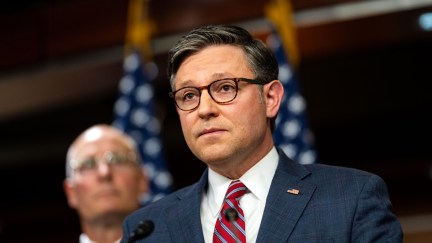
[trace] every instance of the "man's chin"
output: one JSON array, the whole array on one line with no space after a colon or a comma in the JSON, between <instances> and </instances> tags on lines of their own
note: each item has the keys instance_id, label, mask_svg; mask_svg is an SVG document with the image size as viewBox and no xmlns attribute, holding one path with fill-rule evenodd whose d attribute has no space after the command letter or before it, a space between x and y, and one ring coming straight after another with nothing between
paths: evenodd
<instances>
[{"instance_id":1,"label":"man's chin","mask_svg":"<svg viewBox=\"0 0 432 243\"><path fill-rule=\"evenodd\" d=\"M112 211L114 212L118 211L122 208L124 207L123 202L117 197L101 197L94 201L93 209L94 207L97 211L104 212L108 212Z\"/></svg>"},{"instance_id":2,"label":"man's chin","mask_svg":"<svg viewBox=\"0 0 432 243\"><path fill-rule=\"evenodd\" d=\"M96 213L95 211L92 217L91 215L91 221L93 221L93 223L98 223L117 225L118 223L123 221L125 217L131 213L131 212L118 208L100 208Z\"/></svg>"},{"instance_id":3,"label":"man's chin","mask_svg":"<svg viewBox=\"0 0 432 243\"><path fill-rule=\"evenodd\" d=\"M196 157L200 159L202 161L208 164L217 164L222 162L226 160L229 156L227 156L227 151L229 151L229 149L223 148L219 146L211 146L200 150L196 153L195 152Z\"/></svg>"}]
</instances>

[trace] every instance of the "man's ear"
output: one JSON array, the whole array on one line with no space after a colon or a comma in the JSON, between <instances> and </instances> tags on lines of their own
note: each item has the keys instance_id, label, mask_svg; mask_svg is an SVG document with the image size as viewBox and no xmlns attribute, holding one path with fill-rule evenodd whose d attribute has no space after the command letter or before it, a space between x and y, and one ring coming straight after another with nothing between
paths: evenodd
<instances>
[{"instance_id":1,"label":"man's ear","mask_svg":"<svg viewBox=\"0 0 432 243\"><path fill-rule=\"evenodd\" d=\"M71 180L71 179L66 178L63 182L63 186L64 190L68 203L70 207L75 209L77 204L77 200L75 194L75 188L73 183Z\"/></svg>"},{"instance_id":2,"label":"man's ear","mask_svg":"<svg viewBox=\"0 0 432 243\"><path fill-rule=\"evenodd\" d=\"M282 100L284 92L284 89L282 83L278 80L274 80L269 83L265 85L264 86L264 92L266 104L266 113L268 118L272 118L276 116L279 110Z\"/></svg>"}]
</instances>

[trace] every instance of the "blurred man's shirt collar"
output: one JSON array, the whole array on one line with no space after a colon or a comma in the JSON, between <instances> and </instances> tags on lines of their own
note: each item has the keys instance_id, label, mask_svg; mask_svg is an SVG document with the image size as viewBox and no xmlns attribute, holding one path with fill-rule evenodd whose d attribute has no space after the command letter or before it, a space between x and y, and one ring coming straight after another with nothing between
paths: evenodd
<instances>
[{"instance_id":1,"label":"blurred man's shirt collar","mask_svg":"<svg viewBox=\"0 0 432 243\"><path fill-rule=\"evenodd\" d=\"M90 240L86 234L82 233L79 238L79 243L99 243L95 241L92 241L91 238ZM113 242L114 243L120 243L120 240L122 239L119 239Z\"/></svg>"}]
</instances>

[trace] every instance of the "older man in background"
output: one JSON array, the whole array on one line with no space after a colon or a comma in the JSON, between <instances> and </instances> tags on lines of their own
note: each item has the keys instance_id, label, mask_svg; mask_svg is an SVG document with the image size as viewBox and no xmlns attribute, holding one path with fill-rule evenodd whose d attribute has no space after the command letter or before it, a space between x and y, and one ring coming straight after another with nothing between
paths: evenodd
<instances>
[{"instance_id":1,"label":"older man in background","mask_svg":"<svg viewBox=\"0 0 432 243\"><path fill-rule=\"evenodd\" d=\"M79 216L81 227L80 243L94 242L103 243L109 243L118 242L122 236L122 223L125 217L140 207L140 197L149 190L147 179L140 165L140 157L133 139L119 130L108 125L101 124L90 127L77 137L68 149L66 163L66 178L64 182L64 189L69 205L76 210Z\"/></svg>"}]
</instances>

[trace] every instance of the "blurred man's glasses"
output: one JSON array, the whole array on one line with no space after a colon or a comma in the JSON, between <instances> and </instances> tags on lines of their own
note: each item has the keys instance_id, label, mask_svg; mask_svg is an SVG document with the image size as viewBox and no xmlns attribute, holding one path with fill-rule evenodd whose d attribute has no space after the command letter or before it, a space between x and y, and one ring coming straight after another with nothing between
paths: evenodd
<instances>
[{"instance_id":1,"label":"blurred man's glasses","mask_svg":"<svg viewBox=\"0 0 432 243\"><path fill-rule=\"evenodd\" d=\"M120 152L106 151L102 157L96 157L94 156L88 157L82 160L72 160L71 162L72 168L76 171L80 173L88 173L92 172L97 171L98 165L103 162L107 165L113 167L111 168L126 167L132 165L137 165L138 163L137 157L135 153L131 152L127 153L128 152Z\"/></svg>"},{"instance_id":2,"label":"blurred man's glasses","mask_svg":"<svg viewBox=\"0 0 432 243\"><path fill-rule=\"evenodd\" d=\"M238 83L242 81L253 84L258 84L262 85L267 83L259 80L243 78L226 78L214 81L209 84L205 86L197 87L184 87L175 91L169 93L169 96L174 99L176 106L181 110L186 111L190 111L195 109L199 106L201 94L202 90L206 89L211 97L216 103L221 104L227 103L232 101L236 98L238 90Z\"/></svg>"}]
</instances>

